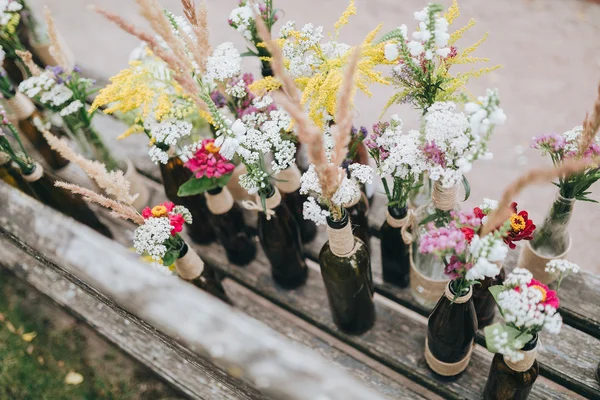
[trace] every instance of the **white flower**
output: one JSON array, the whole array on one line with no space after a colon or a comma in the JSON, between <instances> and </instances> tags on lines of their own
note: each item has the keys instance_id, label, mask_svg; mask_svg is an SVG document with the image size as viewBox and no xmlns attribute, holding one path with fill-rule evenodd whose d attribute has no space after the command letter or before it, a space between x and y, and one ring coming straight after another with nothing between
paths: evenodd
<instances>
[{"instance_id":1,"label":"white flower","mask_svg":"<svg viewBox=\"0 0 600 400\"><path fill-rule=\"evenodd\" d=\"M559 277L563 275L565 276L571 273L577 273L580 271L580 267L576 264L573 263L566 260L558 259L554 259L550 261L546 264L545 271L551 274L555 275Z\"/></svg>"},{"instance_id":2,"label":"white flower","mask_svg":"<svg viewBox=\"0 0 600 400\"><path fill-rule=\"evenodd\" d=\"M406 25L404 24L402 24L402 25L398 27L398 29L400 32L403 38L406 40L408 36L408 30Z\"/></svg>"},{"instance_id":3,"label":"white flower","mask_svg":"<svg viewBox=\"0 0 600 400\"><path fill-rule=\"evenodd\" d=\"M315 165L311 164L308 169L301 177L301 182L300 193L305 195L312 193L318 194L322 194L322 188L315 169Z\"/></svg>"},{"instance_id":4,"label":"white flower","mask_svg":"<svg viewBox=\"0 0 600 400\"><path fill-rule=\"evenodd\" d=\"M73 97L73 92L69 88L62 84L56 84L48 91L41 94L40 99L40 103L47 104L57 107L62 105L66 102Z\"/></svg>"},{"instance_id":5,"label":"white flower","mask_svg":"<svg viewBox=\"0 0 600 400\"><path fill-rule=\"evenodd\" d=\"M193 125L186 121L170 119L151 124L150 132L152 136L158 143L163 143L170 146L178 144L181 139L190 135Z\"/></svg>"},{"instance_id":6,"label":"white flower","mask_svg":"<svg viewBox=\"0 0 600 400\"><path fill-rule=\"evenodd\" d=\"M65 107L59 112L60 116L66 116L70 115L74 113L83 107L83 103L79 100L75 100Z\"/></svg>"},{"instance_id":7,"label":"white flower","mask_svg":"<svg viewBox=\"0 0 600 400\"><path fill-rule=\"evenodd\" d=\"M303 215L304 219L312 221L317 225L322 225L326 224L328 215L330 217L330 212L321 208L321 206L317 203L313 197L308 197L303 206Z\"/></svg>"},{"instance_id":8,"label":"white flower","mask_svg":"<svg viewBox=\"0 0 600 400\"><path fill-rule=\"evenodd\" d=\"M370 166L357 163L351 163L348 168L350 172L351 177L355 179L359 182L363 184L372 184L373 171Z\"/></svg>"},{"instance_id":9,"label":"white flower","mask_svg":"<svg viewBox=\"0 0 600 400\"><path fill-rule=\"evenodd\" d=\"M506 286L513 287L525 285L530 282L533 277L530 271L524 268L515 268L506 278L504 283Z\"/></svg>"},{"instance_id":10,"label":"white flower","mask_svg":"<svg viewBox=\"0 0 600 400\"><path fill-rule=\"evenodd\" d=\"M156 164L160 163L165 164L167 164L169 159L169 154L165 151L156 146L151 146L149 149L148 153L152 162Z\"/></svg>"},{"instance_id":11,"label":"white flower","mask_svg":"<svg viewBox=\"0 0 600 400\"><path fill-rule=\"evenodd\" d=\"M144 224L139 226L134 232L133 245L136 250L139 254L148 253L154 260L159 260L164 257L167 249L164 243L171 237L172 226L170 225L169 218L158 218L152 217L145 220Z\"/></svg>"},{"instance_id":12,"label":"white flower","mask_svg":"<svg viewBox=\"0 0 600 400\"><path fill-rule=\"evenodd\" d=\"M418 21L423 22L427 20L428 16L428 7L425 7L424 9L420 11L414 12L414 19Z\"/></svg>"},{"instance_id":13,"label":"white flower","mask_svg":"<svg viewBox=\"0 0 600 400\"><path fill-rule=\"evenodd\" d=\"M508 246L506 246L501 238L497 238L492 234L488 234L482 238L478 235L474 236L469 246L469 251L473 258L474 266L467 272L467 279L483 279L483 277L495 277L499 272L498 264L504 261L508 252Z\"/></svg>"},{"instance_id":14,"label":"white flower","mask_svg":"<svg viewBox=\"0 0 600 400\"><path fill-rule=\"evenodd\" d=\"M385 58L389 61L396 61L399 56L399 52L397 44L391 43L387 43L384 48L384 52Z\"/></svg>"},{"instance_id":15,"label":"white flower","mask_svg":"<svg viewBox=\"0 0 600 400\"><path fill-rule=\"evenodd\" d=\"M435 51L435 53L441 57L446 58L450 54L451 50L450 48L440 48Z\"/></svg>"},{"instance_id":16,"label":"white flower","mask_svg":"<svg viewBox=\"0 0 600 400\"><path fill-rule=\"evenodd\" d=\"M414 57L418 56L423 52L424 48L423 44L419 42L415 41L412 41L407 44L410 54Z\"/></svg>"},{"instance_id":17,"label":"white flower","mask_svg":"<svg viewBox=\"0 0 600 400\"><path fill-rule=\"evenodd\" d=\"M360 189L356 183L350 179L345 176L336 191L333 195L331 199L332 203L338 206L343 206L346 204L352 203L360 193Z\"/></svg>"},{"instance_id":18,"label":"white flower","mask_svg":"<svg viewBox=\"0 0 600 400\"><path fill-rule=\"evenodd\" d=\"M225 42L216 47L212 55L207 58L206 71L204 78L208 81L216 81L223 82L240 74L241 70L241 57L238 51L231 42Z\"/></svg>"}]
</instances>

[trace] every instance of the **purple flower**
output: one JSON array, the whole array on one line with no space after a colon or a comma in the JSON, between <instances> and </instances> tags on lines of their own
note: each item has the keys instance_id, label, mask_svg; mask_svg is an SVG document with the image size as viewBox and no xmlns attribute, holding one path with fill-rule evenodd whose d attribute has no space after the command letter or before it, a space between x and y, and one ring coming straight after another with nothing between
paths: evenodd
<instances>
[{"instance_id":1,"label":"purple flower","mask_svg":"<svg viewBox=\"0 0 600 400\"><path fill-rule=\"evenodd\" d=\"M467 211L451 212L451 216L456 220L462 225L465 225L474 229L478 229L481 225L481 219L476 216L472 209L471 211Z\"/></svg>"},{"instance_id":2,"label":"purple flower","mask_svg":"<svg viewBox=\"0 0 600 400\"><path fill-rule=\"evenodd\" d=\"M242 77L242 79L245 83L247 87L248 86L254 82L254 78L252 74L250 73L244 73Z\"/></svg>"},{"instance_id":3,"label":"purple flower","mask_svg":"<svg viewBox=\"0 0 600 400\"><path fill-rule=\"evenodd\" d=\"M73 72L78 73L82 72L81 71L81 68L78 66L74 66L73 68Z\"/></svg>"},{"instance_id":4,"label":"purple flower","mask_svg":"<svg viewBox=\"0 0 600 400\"><path fill-rule=\"evenodd\" d=\"M435 164L439 165L444 168L446 167L446 163L445 156L444 152L438 147L434 140L430 142L427 142L423 145L422 150L427 159Z\"/></svg>"},{"instance_id":5,"label":"purple flower","mask_svg":"<svg viewBox=\"0 0 600 400\"><path fill-rule=\"evenodd\" d=\"M226 99L224 95L220 92L218 90L214 90L210 95L211 98L217 107L220 108L224 107L226 104Z\"/></svg>"},{"instance_id":6,"label":"purple flower","mask_svg":"<svg viewBox=\"0 0 600 400\"><path fill-rule=\"evenodd\" d=\"M368 134L368 129L366 127L362 126L361 126L359 131L362 136L363 140L367 138Z\"/></svg>"},{"instance_id":7,"label":"purple flower","mask_svg":"<svg viewBox=\"0 0 600 400\"><path fill-rule=\"evenodd\" d=\"M455 224L445 227L436 228L431 224L427 233L422 238L419 249L420 253L434 254L442 258L445 254L450 253L455 255L464 252L466 249L466 242L464 234Z\"/></svg>"},{"instance_id":8,"label":"purple flower","mask_svg":"<svg viewBox=\"0 0 600 400\"><path fill-rule=\"evenodd\" d=\"M533 138L531 145L532 148L536 149L540 149L553 152L558 152L564 149L566 145L566 140L564 136L555 132L550 134L544 134L540 136Z\"/></svg>"}]
</instances>

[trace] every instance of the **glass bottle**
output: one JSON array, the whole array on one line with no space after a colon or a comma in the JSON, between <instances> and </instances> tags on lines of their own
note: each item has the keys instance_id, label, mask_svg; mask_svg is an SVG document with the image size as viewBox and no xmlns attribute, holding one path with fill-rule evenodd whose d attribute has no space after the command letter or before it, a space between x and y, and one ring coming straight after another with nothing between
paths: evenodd
<instances>
[{"instance_id":1,"label":"glass bottle","mask_svg":"<svg viewBox=\"0 0 600 400\"><path fill-rule=\"evenodd\" d=\"M257 226L258 234L262 248L270 262L273 280L280 286L286 289L293 289L304 284L308 275L308 268L305 262L298 224L289 209L281 200L281 194L277 188L272 188L266 199L265 204L268 212L275 214L259 212Z\"/></svg>"},{"instance_id":2,"label":"glass bottle","mask_svg":"<svg viewBox=\"0 0 600 400\"><path fill-rule=\"evenodd\" d=\"M235 203L233 198L227 187L210 190L206 193L207 203L208 209L211 211L210 220L215 230L218 239L225 250L229 261L234 264L239 265L245 265L249 263L254 259L256 252L256 247L255 243L247 233L247 229L244 222L243 213L239 205Z\"/></svg>"},{"instance_id":3,"label":"glass bottle","mask_svg":"<svg viewBox=\"0 0 600 400\"><path fill-rule=\"evenodd\" d=\"M6 154L0 151L0 179L12 186L33 197L33 193L29 186L22 176L18 168L12 163L10 157Z\"/></svg>"},{"instance_id":4,"label":"glass bottle","mask_svg":"<svg viewBox=\"0 0 600 400\"><path fill-rule=\"evenodd\" d=\"M410 266L409 246L405 243L402 237L402 227L406 221L408 211L407 207L400 208L394 207L388 207L387 217L380 229L380 234L381 254L383 278L384 282L390 283L403 288L409 286Z\"/></svg>"},{"instance_id":5,"label":"glass bottle","mask_svg":"<svg viewBox=\"0 0 600 400\"><path fill-rule=\"evenodd\" d=\"M539 366L536 359L538 338L536 334L533 339L526 344L520 351L524 355L524 359L515 363L501 354L495 354L493 359L483 395L484 400L526 400L539 374Z\"/></svg>"},{"instance_id":6,"label":"glass bottle","mask_svg":"<svg viewBox=\"0 0 600 400\"><path fill-rule=\"evenodd\" d=\"M354 202L346 206L345 207L350 219L354 236L362 240L370 254L370 237L368 220L369 204L368 198L364 191L360 190L360 194Z\"/></svg>"},{"instance_id":7,"label":"glass bottle","mask_svg":"<svg viewBox=\"0 0 600 400\"><path fill-rule=\"evenodd\" d=\"M411 293L416 302L427 309L433 309L443 291L448 279L444 272L444 263L432 254L423 254L419 252L420 239L425 233L430 220L438 226L442 226L449 218L450 212L459 210L457 198L458 185L451 188L443 188L437 180L433 186L432 197L428 203L416 210L413 231L416 237L412 245L413 264L411 268Z\"/></svg>"},{"instance_id":8,"label":"glass bottle","mask_svg":"<svg viewBox=\"0 0 600 400\"><path fill-rule=\"evenodd\" d=\"M210 214L206 204L206 198L202 194L186 197L180 197L177 195L179 187L188 180L192 176L192 172L184 166L183 162L177 155L169 158L167 164L160 164L161 175L165 191L168 199L174 203L185 206L191 212L193 219L193 223L187 226L187 233L194 242L201 244L207 244L213 242L216 237L215 231L209 222Z\"/></svg>"},{"instance_id":9,"label":"glass bottle","mask_svg":"<svg viewBox=\"0 0 600 400\"><path fill-rule=\"evenodd\" d=\"M327 219L329 240L323 246L319 255L319 263L334 321L338 328L348 333L359 334L366 332L372 327L375 321L375 308L373 298L373 287L372 274L369 253L364 243L353 235L350 220L347 212L344 212L342 219L338 221Z\"/></svg>"},{"instance_id":10,"label":"glass bottle","mask_svg":"<svg viewBox=\"0 0 600 400\"><path fill-rule=\"evenodd\" d=\"M299 194L301 172L295 164L290 167L280 172L276 175L276 185L282 195L282 200L286 205L293 215L299 227L301 236L302 243L307 243L311 241L316 237L317 232L317 228L313 221L304 219L303 214L303 209L304 203L307 199L307 196Z\"/></svg>"},{"instance_id":11,"label":"glass bottle","mask_svg":"<svg viewBox=\"0 0 600 400\"><path fill-rule=\"evenodd\" d=\"M496 303L492 295L489 291L490 286L500 285L504 282L505 276L505 271L503 267L500 267L500 273L496 276L492 278L488 277L479 281L481 284L473 286L473 300L478 322L479 329L482 329L489 325L493 322L496 311Z\"/></svg>"},{"instance_id":12,"label":"glass bottle","mask_svg":"<svg viewBox=\"0 0 600 400\"><path fill-rule=\"evenodd\" d=\"M16 92L15 96L6 100L8 107L14 114L18 120L19 131L26 136L29 141L45 160L50 168L56 171L66 166L69 162L52 149L41 133L37 126L43 123L43 118L36 109L32 101L20 92ZM57 134L52 129L52 133Z\"/></svg>"},{"instance_id":13,"label":"glass bottle","mask_svg":"<svg viewBox=\"0 0 600 400\"><path fill-rule=\"evenodd\" d=\"M417 209L431 201L432 195L432 185L428 172L423 172L420 177L420 185L417 189L413 189L410 194L408 202L410 208Z\"/></svg>"},{"instance_id":14,"label":"glass bottle","mask_svg":"<svg viewBox=\"0 0 600 400\"><path fill-rule=\"evenodd\" d=\"M22 172L23 177L28 183L36 198L46 205L51 207L64 214L69 216L93 229L107 237L111 238L113 237L109 229L101 222L81 196L73 194L66 190L61 188L55 187L54 184L57 178L50 173L45 171L41 165L35 164L33 170Z\"/></svg>"},{"instance_id":15,"label":"glass bottle","mask_svg":"<svg viewBox=\"0 0 600 400\"><path fill-rule=\"evenodd\" d=\"M205 264L200 258L197 253L184 242L182 242L182 247L180 251L179 257L175 262L177 272L180 277L188 281L197 287L219 298L229 304L233 304L228 297L222 284L222 278L219 272L213 268Z\"/></svg>"},{"instance_id":16,"label":"glass bottle","mask_svg":"<svg viewBox=\"0 0 600 400\"><path fill-rule=\"evenodd\" d=\"M567 255L571 246L571 239L568 231L568 227L571 217L574 204L576 199L563 197L560 193L558 193L542 225L535 231L533 239L524 245L519 259L518 266L529 269L535 279L545 284L549 284L554 281L555 276L544 271L548 262L553 259L564 259Z\"/></svg>"},{"instance_id":17,"label":"glass bottle","mask_svg":"<svg viewBox=\"0 0 600 400\"><path fill-rule=\"evenodd\" d=\"M469 363L478 326L472 296L472 290L470 286L467 293L455 298L454 281L450 281L447 285L444 293L430 315L428 321L425 355L426 362L433 371L442 376L455 376L465 370Z\"/></svg>"}]
</instances>

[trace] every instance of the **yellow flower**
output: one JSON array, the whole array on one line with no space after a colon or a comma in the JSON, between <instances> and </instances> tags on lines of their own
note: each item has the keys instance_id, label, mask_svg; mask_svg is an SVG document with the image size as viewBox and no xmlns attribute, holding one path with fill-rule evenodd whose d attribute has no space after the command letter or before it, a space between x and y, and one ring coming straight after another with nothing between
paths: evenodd
<instances>
[{"instance_id":1,"label":"yellow flower","mask_svg":"<svg viewBox=\"0 0 600 400\"><path fill-rule=\"evenodd\" d=\"M349 18L352 15L356 15L357 9L356 9L354 0L351 0L347 8L343 13L339 19L334 25L336 36L341 28L342 27L348 24Z\"/></svg>"},{"instance_id":2,"label":"yellow flower","mask_svg":"<svg viewBox=\"0 0 600 400\"><path fill-rule=\"evenodd\" d=\"M144 132L144 128L142 125L138 124L133 124L122 134L116 138L119 140L126 138L133 134L137 133Z\"/></svg>"},{"instance_id":3,"label":"yellow flower","mask_svg":"<svg viewBox=\"0 0 600 400\"><path fill-rule=\"evenodd\" d=\"M269 76L262 79L255 81L249 85L249 90L255 95L260 97L272 91L279 89L281 86L281 82L274 77Z\"/></svg>"},{"instance_id":4,"label":"yellow flower","mask_svg":"<svg viewBox=\"0 0 600 400\"><path fill-rule=\"evenodd\" d=\"M220 148L213 143L215 142L209 142L205 145L205 149L210 153L214 154L219 152Z\"/></svg>"},{"instance_id":5,"label":"yellow flower","mask_svg":"<svg viewBox=\"0 0 600 400\"><path fill-rule=\"evenodd\" d=\"M510 222L511 228L516 233L520 232L524 229L525 229L526 225L525 221L523 217L515 213L514 212L510 218Z\"/></svg>"},{"instance_id":6,"label":"yellow flower","mask_svg":"<svg viewBox=\"0 0 600 400\"><path fill-rule=\"evenodd\" d=\"M154 206L151 211L153 216L156 217L163 217L168 215L168 212L166 207L162 205L156 205L158 206Z\"/></svg>"}]
</instances>

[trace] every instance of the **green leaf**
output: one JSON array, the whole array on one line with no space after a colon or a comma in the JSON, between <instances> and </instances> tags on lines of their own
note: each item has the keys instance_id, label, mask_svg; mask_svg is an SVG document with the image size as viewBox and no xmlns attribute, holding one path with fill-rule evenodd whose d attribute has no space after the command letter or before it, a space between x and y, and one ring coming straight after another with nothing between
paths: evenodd
<instances>
[{"instance_id":1,"label":"green leaf","mask_svg":"<svg viewBox=\"0 0 600 400\"><path fill-rule=\"evenodd\" d=\"M179 257L180 251L178 250L173 249L168 251L167 251L162 259L163 265L168 266L172 265L177 259Z\"/></svg>"},{"instance_id":2,"label":"green leaf","mask_svg":"<svg viewBox=\"0 0 600 400\"><path fill-rule=\"evenodd\" d=\"M259 55L251 50L249 48L248 51L245 52L239 55L242 57L250 57L254 56L258 57Z\"/></svg>"},{"instance_id":3,"label":"green leaf","mask_svg":"<svg viewBox=\"0 0 600 400\"><path fill-rule=\"evenodd\" d=\"M405 40L399 28L396 28L383 36L383 37L376 41L375 44L379 44L393 39L404 40Z\"/></svg>"},{"instance_id":4,"label":"green leaf","mask_svg":"<svg viewBox=\"0 0 600 400\"><path fill-rule=\"evenodd\" d=\"M523 333L517 329L500 323L495 323L495 324L488 326L484 328L484 332L486 341L486 346L489 351L496 354L499 350L494 343L493 337L500 334L505 333L507 334L507 339L509 344L514 348L520 349L534 337L530 334ZM512 345L517 339L521 345ZM496 331L496 334L493 332Z\"/></svg>"},{"instance_id":5,"label":"green leaf","mask_svg":"<svg viewBox=\"0 0 600 400\"><path fill-rule=\"evenodd\" d=\"M470 185L467 178L463 175L462 178L463 184L465 191L465 196L463 201L467 201L470 196L471 188L470 190Z\"/></svg>"},{"instance_id":6,"label":"green leaf","mask_svg":"<svg viewBox=\"0 0 600 400\"><path fill-rule=\"evenodd\" d=\"M220 178L210 178L204 177L200 179L193 177L179 187L178 192L178 196L183 197L195 195L220 187L224 187L227 183L231 177L231 174L221 176Z\"/></svg>"},{"instance_id":7,"label":"green leaf","mask_svg":"<svg viewBox=\"0 0 600 400\"><path fill-rule=\"evenodd\" d=\"M503 291L507 289L502 285L496 285L488 288L489 291L492 295L497 304L498 302L498 295Z\"/></svg>"}]
</instances>

